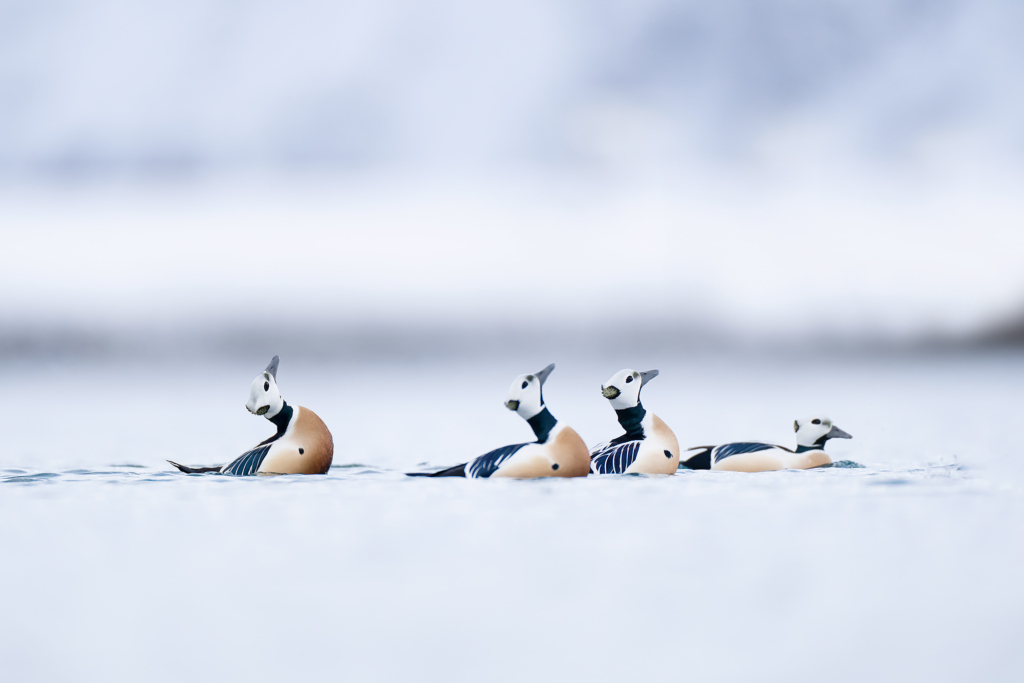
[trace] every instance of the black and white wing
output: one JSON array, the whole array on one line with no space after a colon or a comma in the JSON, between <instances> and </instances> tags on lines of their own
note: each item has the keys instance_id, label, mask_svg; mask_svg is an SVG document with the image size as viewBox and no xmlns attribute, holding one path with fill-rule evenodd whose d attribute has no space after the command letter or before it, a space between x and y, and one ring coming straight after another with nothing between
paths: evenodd
<instances>
[{"instance_id":1,"label":"black and white wing","mask_svg":"<svg viewBox=\"0 0 1024 683\"><path fill-rule=\"evenodd\" d=\"M641 440L637 440L620 443L611 442L597 447L591 454L591 472L598 474L615 474L624 473L629 466L637 459L642 442Z\"/></svg>"},{"instance_id":2,"label":"black and white wing","mask_svg":"<svg viewBox=\"0 0 1024 683\"><path fill-rule=\"evenodd\" d=\"M489 478L506 461L521 449L530 444L516 444L499 448L491 451L479 457L468 463L465 467L465 476L475 478Z\"/></svg>"},{"instance_id":3,"label":"black and white wing","mask_svg":"<svg viewBox=\"0 0 1024 683\"><path fill-rule=\"evenodd\" d=\"M751 442L739 442L719 446L714 449L712 457L714 463L718 463L727 458L736 455L774 449L779 447L770 444Z\"/></svg>"},{"instance_id":4,"label":"black and white wing","mask_svg":"<svg viewBox=\"0 0 1024 683\"><path fill-rule=\"evenodd\" d=\"M271 448L272 444L265 444L244 453L223 468L221 472L224 474L240 476L252 475L256 473Z\"/></svg>"}]
</instances>

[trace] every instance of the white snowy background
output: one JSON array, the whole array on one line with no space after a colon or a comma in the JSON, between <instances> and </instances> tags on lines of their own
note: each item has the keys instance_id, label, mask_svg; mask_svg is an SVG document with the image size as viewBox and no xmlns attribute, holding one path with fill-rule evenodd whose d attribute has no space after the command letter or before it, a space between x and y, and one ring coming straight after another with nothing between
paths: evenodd
<instances>
[{"instance_id":1,"label":"white snowy background","mask_svg":"<svg viewBox=\"0 0 1024 683\"><path fill-rule=\"evenodd\" d=\"M362 327L382 324L520 322L523 313L568 325L620 316L703 325L733 337L788 338L817 334L861 337L972 333L1017 317L1024 308L1020 185L1024 156L1024 50L1019 39L1024 9L1014 1L923 0L495 2L170 2L88 1L0 3L0 228L5 249L0 320L17 329L154 330L161 325L262 324L265 315Z\"/></svg>"}]
</instances>

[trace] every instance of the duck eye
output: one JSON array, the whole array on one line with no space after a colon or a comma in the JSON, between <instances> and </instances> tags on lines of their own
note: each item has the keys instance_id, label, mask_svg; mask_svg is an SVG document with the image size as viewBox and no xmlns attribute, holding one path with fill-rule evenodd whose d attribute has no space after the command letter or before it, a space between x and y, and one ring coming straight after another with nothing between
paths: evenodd
<instances>
[{"instance_id":1,"label":"duck eye","mask_svg":"<svg viewBox=\"0 0 1024 683\"><path fill-rule=\"evenodd\" d=\"M264 385L264 391L268 391L269 389L269 382L265 382Z\"/></svg>"},{"instance_id":2,"label":"duck eye","mask_svg":"<svg viewBox=\"0 0 1024 683\"><path fill-rule=\"evenodd\" d=\"M816 418L811 421L813 425L814 424L817 425L821 424L821 420Z\"/></svg>"},{"instance_id":3,"label":"duck eye","mask_svg":"<svg viewBox=\"0 0 1024 683\"><path fill-rule=\"evenodd\" d=\"M631 375L627 377L625 381L626 383L630 383L633 381L633 377Z\"/></svg>"},{"instance_id":4,"label":"duck eye","mask_svg":"<svg viewBox=\"0 0 1024 683\"><path fill-rule=\"evenodd\" d=\"M521 388L523 389L527 388L528 384L527 380L526 382L525 380L522 384Z\"/></svg>"}]
</instances>

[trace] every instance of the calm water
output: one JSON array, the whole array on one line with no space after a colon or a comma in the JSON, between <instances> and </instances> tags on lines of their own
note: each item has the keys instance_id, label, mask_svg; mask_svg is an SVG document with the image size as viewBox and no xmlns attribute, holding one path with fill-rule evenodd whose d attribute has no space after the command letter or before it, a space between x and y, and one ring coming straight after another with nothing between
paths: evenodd
<instances>
[{"instance_id":1,"label":"calm water","mask_svg":"<svg viewBox=\"0 0 1024 683\"><path fill-rule=\"evenodd\" d=\"M1024 416L1024 357L834 361L830 360L640 359L639 368L659 366L663 374L644 389L644 405L664 418L686 445L756 438L791 444L793 418L823 411L856 438L829 446L834 457L859 461L865 468L759 474L684 472L672 477L612 477L524 482L413 479L400 473L423 464L446 465L529 435L528 426L500 405L509 381L520 372L537 370L550 360L356 366L283 360L279 378L286 400L313 408L331 426L337 444L334 469L325 477L234 478L176 473L164 458L195 464L222 463L273 430L242 407L260 363L2 365L6 445L0 452L0 586L0 660L5 680L435 680L439 681L602 680L1018 680L1024 661L1018 642L1024 631L1024 470L1017 444ZM615 435L614 415L596 389L621 363L562 360L544 392L551 410L593 443Z\"/></svg>"}]
</instances>

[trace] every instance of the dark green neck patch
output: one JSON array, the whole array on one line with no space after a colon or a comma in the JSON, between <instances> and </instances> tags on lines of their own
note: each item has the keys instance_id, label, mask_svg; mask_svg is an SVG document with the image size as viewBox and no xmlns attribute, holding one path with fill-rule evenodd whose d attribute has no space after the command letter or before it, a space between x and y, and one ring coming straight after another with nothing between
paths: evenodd
<instances>
[{"instance_id":1,"label":"dark green neck patch","mask_svg":"<svg viewBox=\"0 0 1024 683\"><path fill-rule=\"evenodd\" d=\"M638 400L638 404L634 407L615 411L620 425L622 426L626 433L624 436L632 440L642 439L644 435L641 424L646 414L646 411Z\"/></svg>"},{"instance_id":2,"label":"dark green neck patch","mask_svg":"<svg viewBox=\"0 0 1024 683\"><path fill-rule=\"evenodd\" d=\"M824 451L825 444L829 439L829 435L825 434L817 439L812 446L798 446L794 453L801 453L813 450L820 450Z\"/></svg>"},{"instance_id":3,"label":"dark green neck patch","mask_svg":"<svg viewBox=\"0 0 1024 683\"><path fill-rule=\"evenodd\" d=\"M275 441L283 436L288 427L293 416L293 409L285 402L283 402L283 407L276 415L267 419L277 427L277 431L275 435L260 443L259 445L264 445Z\"/></svg>"},{"instance_id":4,"label":"dark green neck patch","mask_svg":"<svg viewBox=\"0 0 1024 683\"><path fill-rule=\"evenodd\" d=\"M527 420L534 432L539 443L545 443L551 431L558 422L549 411L545 405L540 412Z\"/></svg>"}]
</instances>

